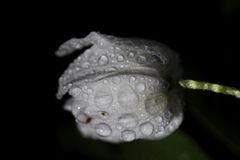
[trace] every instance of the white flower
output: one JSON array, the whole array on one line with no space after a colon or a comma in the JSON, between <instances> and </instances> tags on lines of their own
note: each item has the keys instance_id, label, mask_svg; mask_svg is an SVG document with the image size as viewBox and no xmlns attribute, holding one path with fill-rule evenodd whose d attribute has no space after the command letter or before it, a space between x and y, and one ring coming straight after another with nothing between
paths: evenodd
<instances>
[{"instance_id":1,"label":"white flower","mask_svg":"<svg viewBox=\"0 0 240 160\"><path fill-rule=\"evenodd\" d=\"M87 37L80 39L72 39L61 45L56 53L59 56L64 56L84 47L91 46L73 62L59 79L59 89L57 95L59 99L68 92L73 98L64 106L67 110L71 111L76 119L77 126L83 136L102 140L115 143L131 141L137 139L159 139L165 137L178 128L183 119L182 108L183 104L182 99L182 93L178 86L178 80L180 80L181 72L178 55L164 45L155 41L133 38L119 38L94 32L91 32Z\"/></svg>"}]
</instances>

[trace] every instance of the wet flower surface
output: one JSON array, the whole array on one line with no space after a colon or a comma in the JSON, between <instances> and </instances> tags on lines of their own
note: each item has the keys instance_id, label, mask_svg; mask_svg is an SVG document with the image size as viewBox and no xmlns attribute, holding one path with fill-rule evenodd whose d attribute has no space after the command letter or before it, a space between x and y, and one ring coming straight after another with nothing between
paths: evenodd
<instances>
[{"instance_id":1,"label":"wet flower surface","mask_svg":"<svg viewBox=\"0 0 240 160\"><path fill-rule=\"evenodd\" d=\"M177 129L181 123L183 118L182 108L183 104L182 92L178 86L178 81L181 77L181 72L178 55L166 46L160 43L154 41L136 38L119 38L102 34L93 31L89 35L81 39L71 39L61 45L56 53L59 56L64 56L84 47L92 46L72 62L67 69L59 79L59 87L57 96L60 100L64 94L69 93L72 97L66 104L64 108L72 112L77 121L77 127L83 136L115 143L132 141L136 139L160 139L167 136Z\"/></svg>"}]
</instances>

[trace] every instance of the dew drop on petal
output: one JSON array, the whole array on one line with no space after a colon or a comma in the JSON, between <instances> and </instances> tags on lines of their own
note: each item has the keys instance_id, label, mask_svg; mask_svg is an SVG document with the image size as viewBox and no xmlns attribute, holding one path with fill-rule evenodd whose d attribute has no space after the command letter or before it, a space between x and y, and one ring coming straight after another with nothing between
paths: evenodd
<instances>
[{"instance_id":1,"label":"dew drop on petal","mask_svg":"<svg viewBox=\"0 0 240 160\"><path fill-rule=\"evenodd\" d=\"M74 97L78 96L81 92L81 89L77 87L72 89L69 91L69 94L73 96Z\"/></svg>"},{"instance_id":2,"label":"dew drop on petal","mask_svg":"<svg viewBox=\"0 0 240 160\"><path fill-rule=\"evenodd\" d=\"M123 62L124 61L124 57L121 55L120 54L117 58L118 63L119 62Z\"/></svg>"},{"instance_id":3,"label":"dew drop on petal","mask_svg":"<svg viewBox=\"0 0 240 160\"><path fill-rule=\"evenodd\" d=\"M136 126L138 122L137 116L133 114L125 114L121 116L120 117L118 120L119 125L120 125L127 128L132 128Z\"/></svg>"},{"instance_id":4,"label":"dew drop on petal","mask_svg":"<svg viewBox=\"0 0 240 160\"><path fill-rule=\"evenodd\" d=\"M146 122L140 125L140 130L142 134L146 136L150 136L153 132L154 131L154 127L152 123L148 122Z\"/></svg>"},{"instance_id":5,"label":"dew drop on petal","mask_svg":"<svg viewBox=\"0 0 240 160\"><path fill-rule=\"evenodd\" d=\"M88 122L90 117L83 113L79 113L76 118L76 122L79 123L87 123Z\"/></svg>"},{"instance_id":6,"label":"dew drop on petal","mask_svg":"<svg viewBox=\"0 0 240 160\"><path fill-rule=\"evenodd\" d=\"M74 100L71 110L72 110L72 114L75 116L76 116L83 110L88 107L88 102L87 102L83 100L76 100L75 102Z\"/></svg>"},{"instance_id":7,"label":"dew drop on petal","mask_svg":"<svg viewBox=\"0 0 240 160\"><path fill-rule=\"evenodd\" d=\"M137 83L135 87L136 91L139 92L143 92L145 89L145 84L143 83Z\"/></svg>"},{"instance_id":8,"label":"dew drop on petal","mask_svg":"<svg viewBox=\"0 0 240 160\"><path fill-rule=\"evenodd\" d=\"M100 123L96 125L95 128L96 133L101 136L106 137L111 135L112 131L112 130L108 124L104 123Z\"/></svg>"},{"instance_id":9,"label":"dew drop on petal","mask_svg":"<svg viewBox=\"0 0 240 160\"><path fill-rule=\"evenodd\" d=\"M132 58L136 55L135 54L134 52L129 52L129 57Z\"/></svg>"},{"instance_id":10,"label":"dew drop on petal","mask_svg":"<svg viewBox=\"0 0 240 160\"><path fill-rule=\"evenodd\" d=\"M122 130L121 137L122 139L127 142L133 141L136 137L136 133L134 131L130 130L124 130L123 132Z\"/></svg>"},{"instance_id":11,"label":"dew drop on petal","mask_svg":"<svg viewBox=\"0 0 240 160\"><path fill-rule=\"evenodd\" d=\"M163 120L164 119L160 116L158 116L154 119L159 123L161 123Z\"/></svg>"},{"instance_id":12,"label":"dew drop on petal","mask_svg":"<svg viewBox=\"0 0 240 160\"><path fill-rule=\"evenodd\" d=\"M109 61L107 56L103 55L99 57L98 62L99 65L106 65L108 62Z\"/></svg>"},{"instance_id":13,"label":"dew drop on petal","mask_svg":"<svg viewBox=\"0 0 240 160\"><path fill-rule=\"evenodd\" d=\"M108 80L103 80L103 83L106 84L108 83Z\"/></svg>"}]
</instances>

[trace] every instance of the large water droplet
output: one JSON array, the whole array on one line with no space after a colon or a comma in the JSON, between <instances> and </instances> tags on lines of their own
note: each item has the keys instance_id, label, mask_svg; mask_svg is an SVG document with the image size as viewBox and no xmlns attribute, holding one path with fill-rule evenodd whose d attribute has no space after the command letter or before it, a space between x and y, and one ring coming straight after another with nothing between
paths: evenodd
<instances>
[{"instance_id":1,"label":"large water droplet","mask_svg":"<svg viewBox=\"0 0 240 160\"><path fill-rule=\"evenodd\" d=\"M146 98L145 103L145 108L147 113L151 115L159 114L163 112L166 109L167 105L167 97L163 94L157 93L153 93L155 94L152 94Z\"/></svg>"},{"instance_id":2,"label":"large water droplet","mask_svg":"<svg viewBox=\"0 0 240 160\"><path fill-rule=\"evenodd\" d=\"M143 92L145 89L145 84L143 83L137 83L135 87L137 92Z\"/></svg>"},{"instance_id":3,"label":"large water droplet","mask_svg":"<svg viewBox=\"0 0 240 160\"><path fill-rule=\"evenodd\" d=\"M136 133L134 131L130 130L124 130L121 135L121 138L125 141L129 142L134 140L136 137Z\"/></svg>"},{"instance_id":4,"label":"large water droplet","mask_svg":"<svg viewBox=\"0 0 240 160\"><path fill-rule=\"evenodd\" d=\"M154 127L152 123L148 122L146 122L140 125L140 130L142 134L146 136L150 136L153 132L154 131Z\"/></svg>"},{"instance_id":5,"label":"large water droplet","mask_svg":"<svg viewBox=\"0 0 240 160\"><path fill-rule=\"evenodd\" d=\"M137 116L133 114L125 114L121 116L118 120L119 125L120 125L127 128L132 128L136 126L138 122Z\"/></svg>"},{"instance_id":6,"label":"large water droplet","mask_svg":"<svg viewBox=\"0 0 240 160\"><path fill-rule=\"evenodd\" d=\"M131 88L130 86L123 86L121 87L120 88L120 89L118 93L118 101L121 106L125 108L133 108L138 105L138 98L136 94Z\"/></svg>"},{"instance_id":7,"label":"large water droplet","mask_svg":"<svg viewBox=\"0 0 240 160\"><path fill-rule=\"evenodd\" d=\"M99 57L98 62L99 65L106 65L108 62L109 61L107 56L103 55Z\"/></svg>"},{"instance_id":8,"label":"large water droplet","mask_svg":"<svg viewBox=\"0 0 240 160\"><path fill-rule=\"evenodd\" d=\"M76 122L79 123L89 123L91 120L91 118L84 113L79 113L76 118Z\"/></svg>"},{"instance_id":9,"label":"large water droplet","mask_svg":"<svg viewBox=\"0 0 240 160\"><path fill-rule=\"evenodd\" d=\"M112 131L109 125L105 123L100 123L96 125L95 128L96 133L101 136L106 137L111 135Z\"/></svg>"},{"instance_id":10,"label":"large water droplet","mask_svg":"<svg viewBox=\"0 0 240 160\"><path fill-rule=\"evenodd\" d=\"M124 61L124 57L121 55L120 54L117 58L118 63L119 62L123 62Z\"/></svg>"},{"instance_id":11,"label":"large water droplet","mask_svg":"<svg viewBox=\"0 0 240 160\"><path fill-rule=\"evenodd\" d=\"M94 96L94 101L97 107L102 108L102 109L105 108L109 107L111 104L113 100L113 99L112 95L111 90L105 88L101 88L103 89L96 91L95 98Z\"/></svg>"}]
</instances>

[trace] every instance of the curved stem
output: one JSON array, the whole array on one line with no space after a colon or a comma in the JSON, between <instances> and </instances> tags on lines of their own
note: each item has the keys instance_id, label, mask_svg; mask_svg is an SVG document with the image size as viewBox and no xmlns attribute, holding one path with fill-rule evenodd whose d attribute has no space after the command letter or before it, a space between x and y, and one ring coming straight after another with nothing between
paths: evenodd
<instances>
[{"instance_id":1,"label":"curved stem","mask_svg":"<svg viewBox=\"0 0 240 160\"><path fill-rule=\"evenodd\" d=\"M190 89L192 89L205 90L217 93L227 94L228 95L235 96L235 97L240 99L240 90L236 88L231 87L217 84L207 82L192 80L188 79L186 80L180 80L179 83L182 87Z\"/></svg>"}]
</instances>

